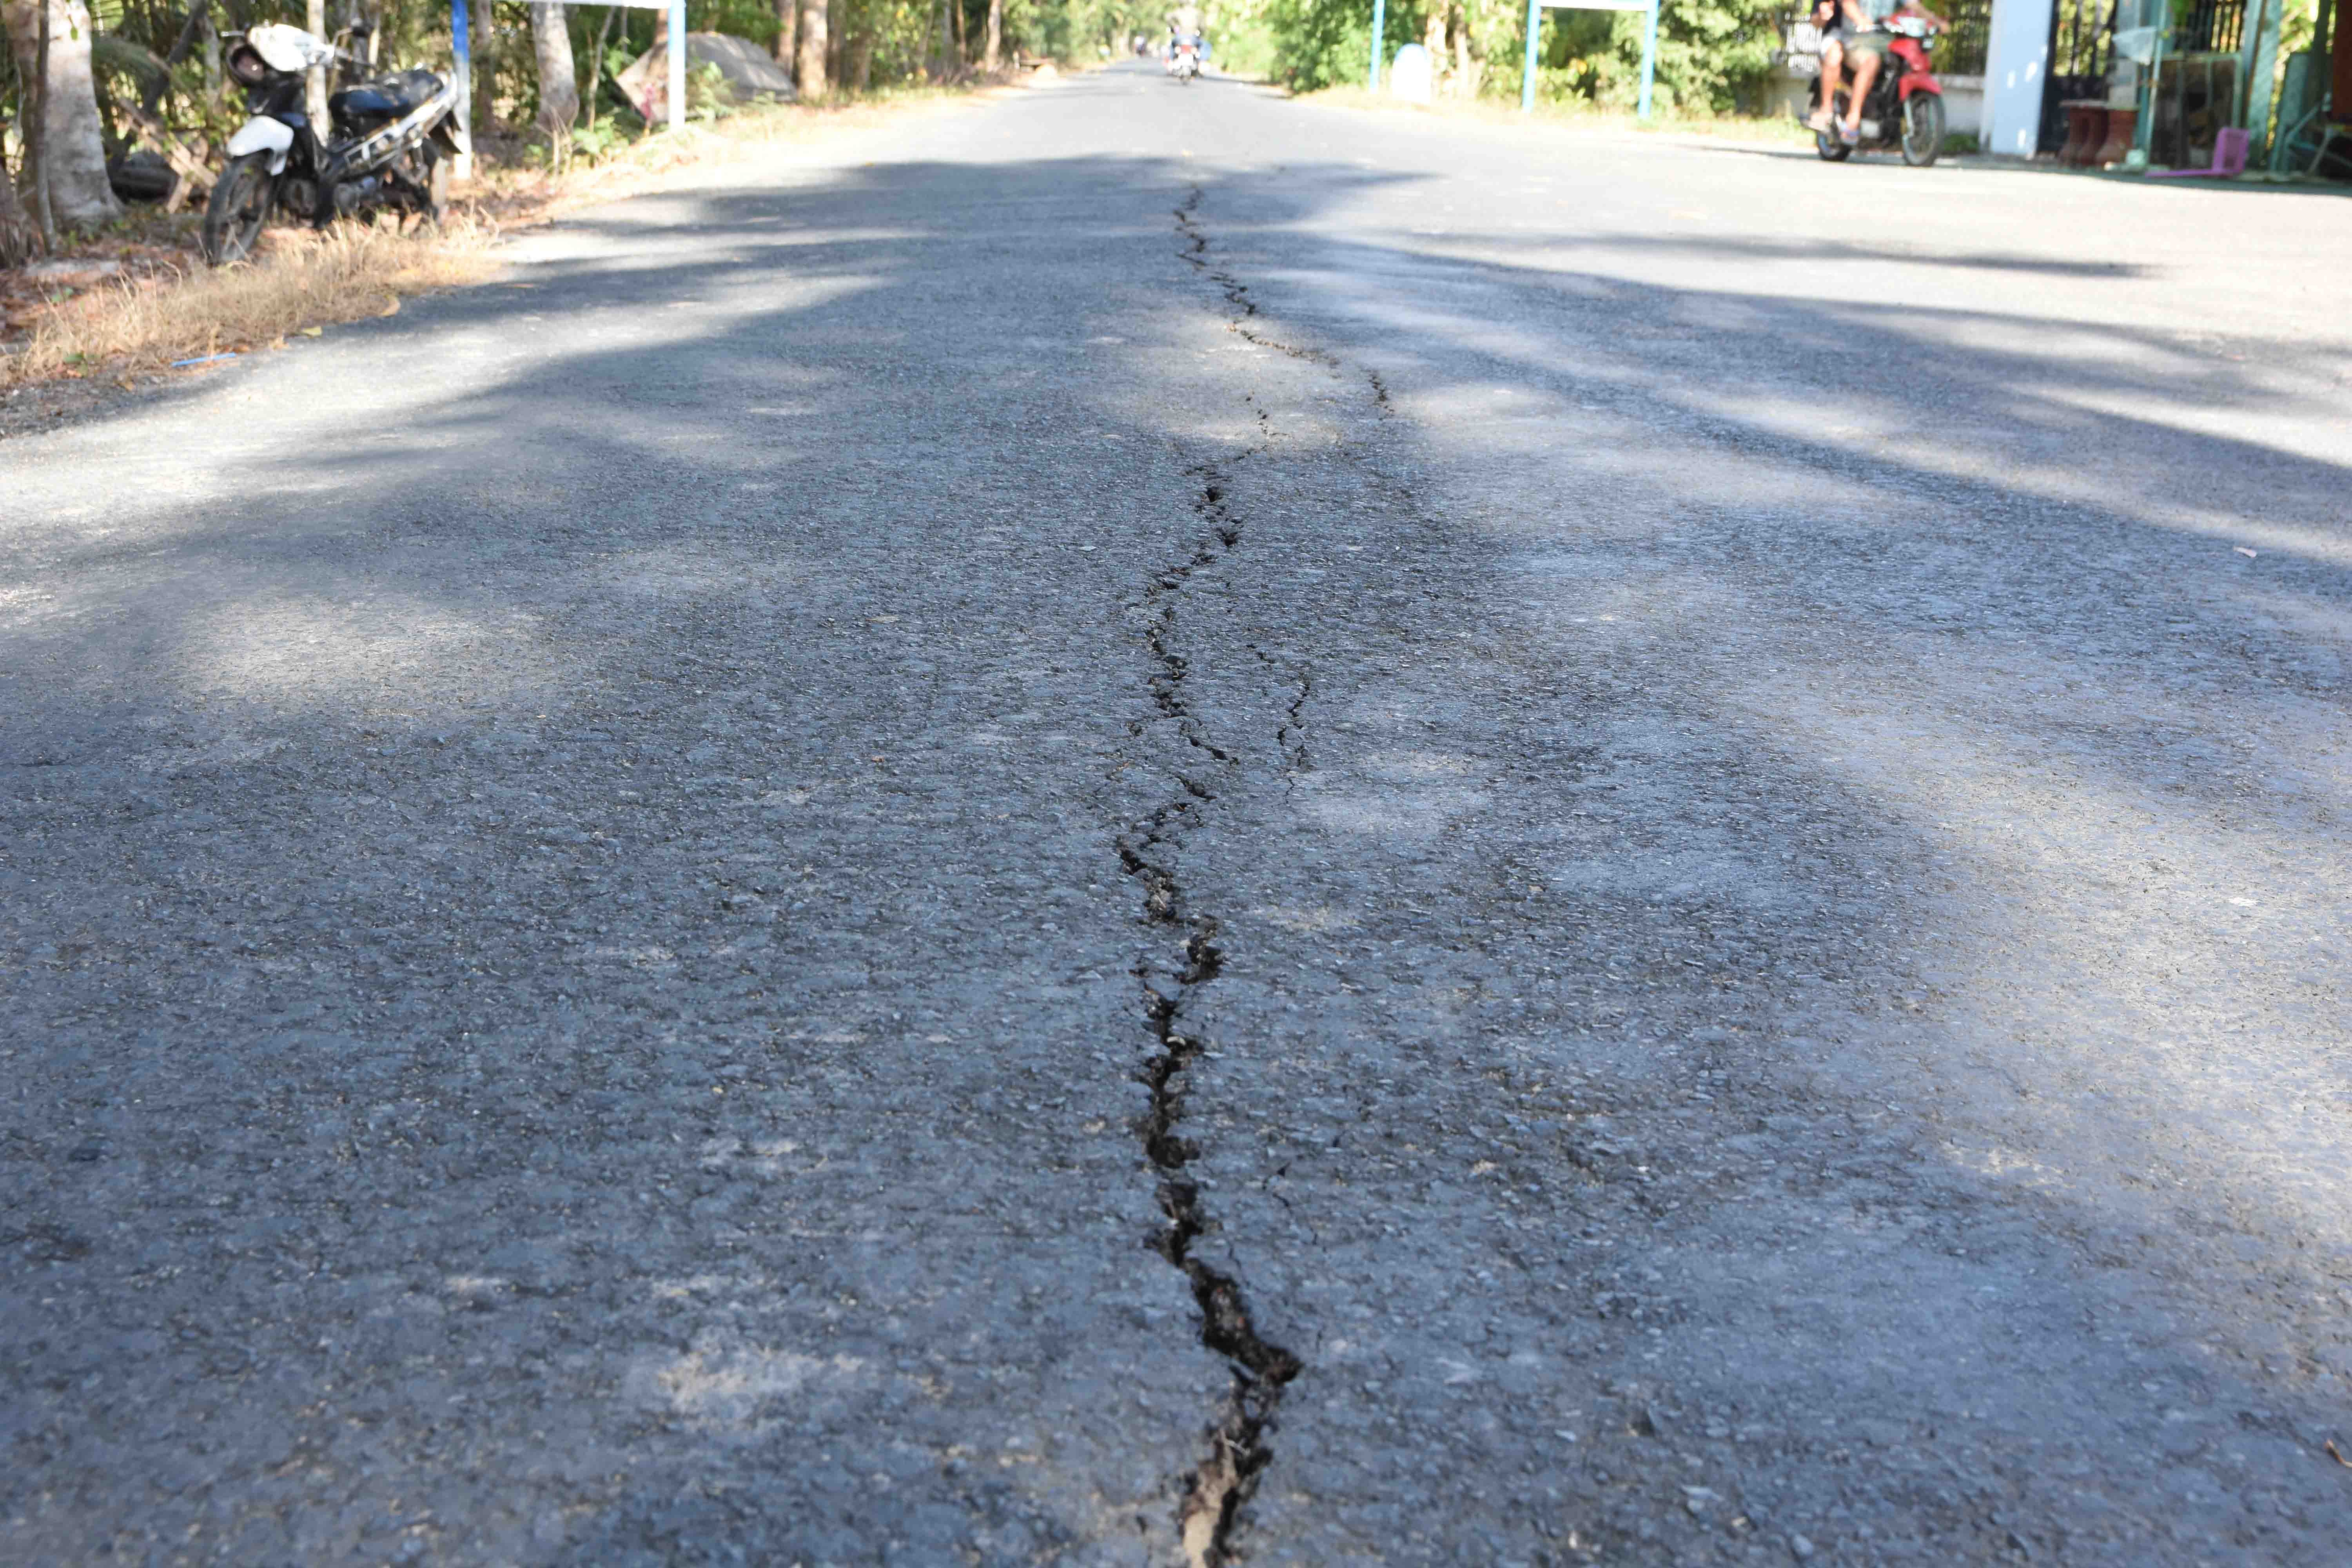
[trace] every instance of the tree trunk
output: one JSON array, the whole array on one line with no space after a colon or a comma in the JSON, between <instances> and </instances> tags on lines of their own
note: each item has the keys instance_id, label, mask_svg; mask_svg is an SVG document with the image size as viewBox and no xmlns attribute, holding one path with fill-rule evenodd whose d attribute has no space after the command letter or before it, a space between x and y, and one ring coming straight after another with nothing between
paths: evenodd
<instances>
[{"instance_id":1,"label":"tree trunk","mask_svg":"<svg viewBox=\"0 0 2352 1568\"><path fill-rule=\"evenodd\" d=\"M109 184L91 65L92 23L84 0L0 0L22 81L40 80L43 73L43 22L47 19L46 73L37 132L38 167L33 171L37 185L45 184L50 211L58 224L80 227L95 226L118 216L121 209Z\"/></svg>"},{"instance_id":2,"label":"tree trunk","mask_svg":"<svg viewBox=\"0 0 2352 1568\"><path fill-rule=\"evenodd\" d=\"M496 55L494 32L496 20L494 0L464 0L469 6L470 71L473 98L469 134L476 143L489 135L496 126L495 103Z\"/></svg>"},{"instance_id":3,"label":"tree trunk","mask_svg":"<svg viewBox=\"0 0 2352 1568\"><path fill-rule=\"evenodd\" d=\"M1452 86L1454 96L1465 100L1475 99L1477 94L1479 73L1474 52L1469 9L1457 0L1451 6L1454 52L1454 79Z\"/></svg>"},{"instance_id":4,"label":"tree trunk","mask_svg":"<svg viewBox=\"0 0 2352 1568\"><path fill-rule=\"evenodd\" d=\"M824 98L828 92L827 59L829 41L829 0L800 0L801 22L799 32L799 90L803 99Z\"/></svg>"},{"instance_id":5,"label":"tree trunk","mask_svg":"<svg viewBox=\"0 0 2352 1568\"><path fill-rule=\"evenodd\" d=\"M1449 7L1443 4L1432 4L1424 15L1423 46L1429 56L1433 83L1441 82L1450 72L1446 41Z\"/></svg>"},{"instance_id":6,"label":"tree trunk","mask_svg":"<svg viewBox=\"0 0 2352 1568\"><path fill-rule=\"evenodd\" d=\"M1001 62L1003 12L1003 0L990 0L986 24L983 61L985 69L992 73L999 69Z\"/></svg>"},{"instance_id":7,"label":"tree trunk","mask_svg":"<svg viewBox=\"0 0 2352 1568\"><path fill-rule=\"evenodd\" d=\"M590 127L593 127L604 77L605 50L617 6L606 5L593 49L584 109L584 123Z\"/></svg>"},{"instance_id":8,"label":"tree trunk","mask_svg":"<svg viewBox=\"0 0 2352 1568\"><path fill-rule=\"evenodd\" d=\"M305 103L311 126L322 135L327 134L331 123L328 108L328 82L326 67L315 67L305 72ZM324 0L306 0L305 29L323 41L329 38Z\"/></svg>"},{"instance_id":9,"label":"tree trunk","mask_svg":"<svg viewBox=\"0 0 2352 1568\"><path fill-rule=\"evenodd\" d=\"M540 98L539 125L560 146L579 114L579 99L565 5L551 3L534 3L531 10Z\"/></svg>"},{"instance_id":10,"label":"tree trunk","mask_svg":"<svg viewBox=\"0 0 2352 1568\"><path fill-rule=\"evenodd\" d=\"M0 270L21 266L41 249L41 237L37 226L23 209L5 167L5 160L0 160Z\"/></svg>"},{"instance_id":11,"label":"tree trunk","mask_svg":"<svg viewBox=\"0 0 2352 1568\"><path fill-rule=\"evenodd\" d=\"M797 61L796 58L799 15L798 0L774 0L774 9L778 28L773 52L774 59L788 70L796 72Z\"/></svg>"}]
</instances>

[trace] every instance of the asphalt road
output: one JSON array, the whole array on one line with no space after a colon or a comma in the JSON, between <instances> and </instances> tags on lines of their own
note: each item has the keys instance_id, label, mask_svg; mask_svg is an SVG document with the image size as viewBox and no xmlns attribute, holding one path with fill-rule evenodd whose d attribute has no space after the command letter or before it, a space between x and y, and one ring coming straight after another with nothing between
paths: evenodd
<instances>
[{"instance_id":1,"label":"asphalt road","mask_svg":"<svg viewBox=\"0 0 2352 1568\"><path fill-rule=\"evenodd\" d=\"M2351 1540L2352 1257L2344 909L2352 551L2352 204L2323 195L2170 187L1356 114L1129 68L832 143L591 214L519 245L511 279L258 360L107 419L0 446L0 1558L19 1564L1675 1563L2322 1564Z\"/></svg>"}]
</instances>

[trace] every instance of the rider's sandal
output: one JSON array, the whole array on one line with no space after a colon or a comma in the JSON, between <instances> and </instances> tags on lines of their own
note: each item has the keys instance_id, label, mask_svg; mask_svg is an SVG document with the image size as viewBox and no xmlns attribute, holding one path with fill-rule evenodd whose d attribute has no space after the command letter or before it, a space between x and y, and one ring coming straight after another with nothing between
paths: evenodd
<instances>
[{"instance_id":1,"label":"rider's sandal","mask_svg":"<svg viewBox=\"0 0 2352 1568\"><path fill-rule=\"evenodd\" d=\"M1843 126L1839 132L1842 142L1845 145L1851 147L1858 145L1860 134L1858 126Z\"/></svg>"},{"instance_id":2,"label":"rider's sandal","mask_svg":"<svg viewBox=\"0 0 2352 1568\"><path fill-rule=\"evenodd\" d=\"M1804 121L1805 127L1818 133L1830 133L1835 130L1835 122L1832 115L1818 110Z\"/></svg>"}]
</instances>

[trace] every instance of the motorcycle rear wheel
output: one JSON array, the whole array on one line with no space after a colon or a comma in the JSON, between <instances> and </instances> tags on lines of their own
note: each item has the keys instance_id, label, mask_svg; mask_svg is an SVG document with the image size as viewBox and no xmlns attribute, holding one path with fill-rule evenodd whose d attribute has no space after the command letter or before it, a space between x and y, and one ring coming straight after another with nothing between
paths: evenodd
<instances>
[{"instance_id":1,"label":"motorcycle rear wheel","mask_svg":"<svg viewBox=\"0 0 2352 1568\"><path fill-rule=\"evenodd\" d=\"M207 204L200 237L201 250L210 266L224 266L249 258L276 199L278 179L268 172L270 153L261 152L232 159L215 183Z\"/></svg>"},{"instance_id":2,"label":"motorcycle rear wheel","mask_svg":"<svg viewBox=\"0 0 2352 1568\"><path fill-rule=\"evenodd\" d=\"M1946 130L1945 110L1939 94L1923 91L1916 93L1903 104L1901 150L1905 163L1917 168L1932 165L1941 153Z\"/></svg>"}]
</instances>

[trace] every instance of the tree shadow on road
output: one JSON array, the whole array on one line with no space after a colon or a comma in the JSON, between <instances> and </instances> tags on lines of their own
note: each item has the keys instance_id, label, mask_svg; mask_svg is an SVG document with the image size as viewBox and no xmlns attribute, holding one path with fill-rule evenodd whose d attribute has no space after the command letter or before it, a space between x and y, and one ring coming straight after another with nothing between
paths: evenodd
<instances>
[{"instance_id":1,"label":"tree shadow on road","mask_svg":"<svg viewBox=\"0 0 2352 1568\"><path fill-rule=\"evenodd\" d=\"M1121 1124L1135 1096L1090 1033L1125 1017L1122 912L1106 831L1132 804L1116 756L1148 719L1129 605L1197 527L1192 469L1250 447L1254 426L1168 215L1191 191L1254 305L1253 331L1332 358L1338 435L1250 459L1268 553L1307 549L1330 518L1377 520L1497 628L1477 668L1562 738L1555 772L1496 722L1463 720L1428 620L1377 617L1315 702L1381 726L1379 757L1330 755L1292 826L1425 869L1328 889L1376 929L1458 870L1561 889L1570 907L1520 903L1486 991L1536 993L1537 964L1610 953L1658 987L1651 1027L1726 1032L1694 1053L1764 1095L1803 1077L1821 1155L1859 1157L1862 1094L1929 1059L1956 1084L1950 1126L1902 1146L1997 1257L2070 1259L2009 1220L2124 1247L2136 1280L2231 1220L2254 1268L2300 1287L2337 1264L2286 1257L2314 1200L2287 1174L2180 1154L2220 1041L2310 1023L2259 1005L2179 1020L2247 951L2200 879L2273 858L2330 868L2340 776L2270 777L2340 705L2345 469L2294 431L2270 440L2200 423L2215 410L2308 420L2301 395L2154 329L2073 328L2097 353L2062 359L2032 314L1773 299L1331 239L1315 220L1388 179L1357 168L1175 179L1149 160L877 167L824 185L655 196L581 222L518 282L419 304L324 361L383 383L376 428L293 418L200 477L47 515L18 536L29 607L9 637L9 792L40 917L11 983L19 1016L47 1018L53 1129L14 1145L32 1208L80 1237L79 1342L18 1293L45 1472L79 1471L84 1511L45 1514L45 1540L90 1546L134 1478L74 1436L186 1450L218 1397L299 1436L294 1450L247 1435L160 1514L232 1499L257 1558L298 1538L321 1556L437 1538L452 1556L677 1562L738 1546L848 1552L898 1531L974 1531L1005 1562L1161 1529L1217 1373L1164 1315L1190 1310L1137 1243L1153 1218ZM2154 1370L2227 1410L2312 1399L2305 1319L2267 1349L2207 1279L2166 1288L2229 1352L2203 1371L2153 1337ZM1567 1012L1543 1048L1591 1068L1591 1098L1654 1128L1683 1085L1623 1015ZM2092 1167L2166 1173L2162 1190L2017 1179L2021 1152L1973 1144L1975 1079L2007 1074L2039 1099L2021 1121ZM2216 923L2170 934L2200 965L2179 997L2062 994L2176 906ZM1318 622L1265 586L1255 637L1317 636L1411 574L1410 551L1328 572ZM1875 1356L1935 1355L1916 1258L1871 1279ZM1478 826L1412 773L1501 755L1508 856ZM1055 1196L1005 1193L940 1155L982 1127ZM1471 1008L1421 985L1381 1027L1481 1043ZM268 1512L263 1476L299 1457L341 1489L291 1526ZM1792 1327L1743 1397L1846 1375ZM1636 1338L1570 1335L1593 1284L1554 1264L1571 1307L1528 1320L1602 1364ZM1000 1381L1072 1431L969 1436ZM2037 1321L2106 1309L2073 1274L2032 1287ZM1430 1055L1431 1090L1470 1107L1486 1064ZM2168 856L2187 903L2146 902L2121 868ZM2121 1127L2097 1096L2116 1074L2168 1121ZM103 1307L106 1290L183 1275L165 1312ZM1699 250L1727 263L1874 256L1734 243ZM1094 1350L1077 1299L1113 1301L1133 1341ZM1900 1364L1837 1384L1858 1398L1902 1401L1916 1383ZM1790 1026L1840 1005L1874 1021L1811 1048ZM1825 1238L1774 1263L1776 1288L1805 1300ZM2103 1363L2042 1391L2105 1415ZM2283 1051L2231 1092L2336 1068ZM1572 783L1625 810L1563 834ZM1882 1214L1917 1214L1916 1172L1887 1170ZM426 1419L483 1380L509 1409ZM1114 1484L1084 1466L1127 1439L1145 1456ZM169 1321L239 1361L135 1339ZM1384 816L1346 798L1418 790L1427 808ZM106 1243L110 1213L185 1226ZM89 1184L61 1151L111 1140ZM465 389L406 394L444 358ZM241 385L308 387L289 360ZM428 1524L394 1505L438 1485ZM1658 241L1591 239L1638 262Z\"/></svg>"}]
</instances>

